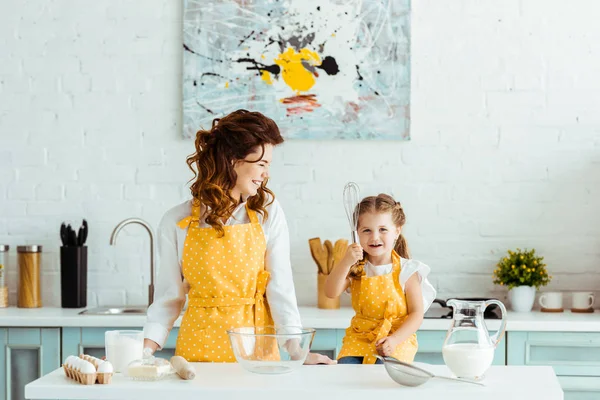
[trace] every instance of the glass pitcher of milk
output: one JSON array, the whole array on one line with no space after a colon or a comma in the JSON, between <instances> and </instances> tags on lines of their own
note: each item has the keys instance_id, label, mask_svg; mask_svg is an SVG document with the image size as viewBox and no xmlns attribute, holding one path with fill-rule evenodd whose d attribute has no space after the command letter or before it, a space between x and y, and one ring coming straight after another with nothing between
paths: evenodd
<instances>
[{"instance_id":1,"label":"glass pitcher of milk","mask_svg":"<svg viewBox=\"0 0 600 400\"><path fill-rule=\"evenodd\" d=\"M480 380L492 363L495 349L504 334L506 326L506 310L502 302L497 300L479 301L467 301L452 299L447 302L447 305L453 307L453 317L452 324L448 330L442 350L444 362L456 377ZM502 316L500 327L496 333L490 336L484 321L484 309L493 304L499 306Z\"/></svg>"}]
</instances>

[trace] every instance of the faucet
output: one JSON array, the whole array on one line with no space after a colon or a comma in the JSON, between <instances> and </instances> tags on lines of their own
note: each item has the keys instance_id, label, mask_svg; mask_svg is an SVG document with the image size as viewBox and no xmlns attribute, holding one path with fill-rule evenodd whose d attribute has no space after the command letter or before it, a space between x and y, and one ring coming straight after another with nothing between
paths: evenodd
<instances>
[{"instance_id":1,"label":"faucet","mask_svg":"<svg viewBox=\"0 0 600 400\"><path fill-rule=\"evenodd\" d=\"M154 235L151 226L145 221L141 219L137 218L129 218L120 222L114 229L111 235L110 240L110 245L115 245L117 236L122 228L129 224L137 224L141 225L146 229L149 234L150 238L150 284L148 288L148 307L153 303L154 291Z\"/></svg>"}]
</instances>

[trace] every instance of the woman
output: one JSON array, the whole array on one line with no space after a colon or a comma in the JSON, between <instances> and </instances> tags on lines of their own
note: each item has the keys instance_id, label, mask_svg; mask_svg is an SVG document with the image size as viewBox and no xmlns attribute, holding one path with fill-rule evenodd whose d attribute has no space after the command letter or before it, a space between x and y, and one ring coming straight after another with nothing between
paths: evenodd
<instances>
[{"instance_id":1,"label":"woman","mask_svg":"<svg viewBox=\"0 0 600 400\"><path fill-rule=\"evenodd\" d=\"M188 307L183 317L176 344L176 354L195 362L236 362L225 330L235 327L270 325L301 326L294 288L289 255L289 235L284 213L274 195L266 186L274 146L282 143L283 139L274 121L257 112L238 110L220 119L215 119L210 131L200 130L197 134L195 144L197 151L186 160L195 177L195 181L191 186L192 199L169 210L162 219L158 232L160 264L154 303L150 306L144 330L144 346L154 351L162 348L174 323L181 311L188 291ZM331 358L310 352L306 360L306 364L335 363Z\"/></svg>"}]
</instances>

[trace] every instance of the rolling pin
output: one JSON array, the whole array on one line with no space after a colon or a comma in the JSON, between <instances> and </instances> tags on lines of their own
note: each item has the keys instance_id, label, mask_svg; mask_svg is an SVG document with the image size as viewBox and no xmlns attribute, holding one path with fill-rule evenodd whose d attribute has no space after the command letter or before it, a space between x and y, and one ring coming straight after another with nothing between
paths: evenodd
<instances>
[{"instance_id":1,"label":"rolling pin","mask_svg":"<svg viewBox=\"0 0 600 400\"><path fill-rule=\"evenodd\" d=\"M195 377L195 371L194 369L187 360L180 356L173 356L170 360L171 364L177 373L182 379L187 380L193 380Z\"/></svg>"}]
</instances>

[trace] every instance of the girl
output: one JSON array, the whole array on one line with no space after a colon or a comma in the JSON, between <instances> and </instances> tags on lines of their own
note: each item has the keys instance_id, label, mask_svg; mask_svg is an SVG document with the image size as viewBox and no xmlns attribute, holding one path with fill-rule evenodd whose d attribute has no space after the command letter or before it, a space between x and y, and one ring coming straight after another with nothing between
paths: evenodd
<instances>
[{"instance_id":1,"label":"girl","mask_svg":"<svg viewBox=\"0 0 600 400\"><path fill-rule=\"evenodd\" d=\"M158 231L160 265L154 302L148 309L144 344L152 353L163 346L175 321L179 316L188 294L188 307L184 313L176 344L176 353L190 361L203 362L235 362L226 331L231 328L245 326L286 325L301 326L292 277L290 261L288 228L282 208L267 185L274 146L284 142L274 121L257 112L238 110L220 119L214 119L211 130L200 130L196 135L195 153L188 157L187 163L196 176L191 188L192 199L169 210L162 219ZM310 353L305 362L309 364L323 363L330 364L335 362L324 355Z\"/></svg>"},{"instance_id":2,"label":"girl","mask_svg":"<svg viewBox=\"0 0 600 400\"><path fill-rule=\"evenodd\" d=\"M406 362L412 362L418 349L416 333L422 322L424 313L434 300L436 292L426 278L430 271L429 267L418 261L409 259L408 247L401 231L405 221L405 215L401 205L390 196L385 194L365 198L359 203L358 230L360 243L350 245L344 257L334 268L327 280L325 287L325 293L328 297L335 298L345 290L349 289L355 314L343 340L342 348L338 357L338 364L372 364L377 361L376 354L393 357Z\"/></svg>"}]
</instances>

